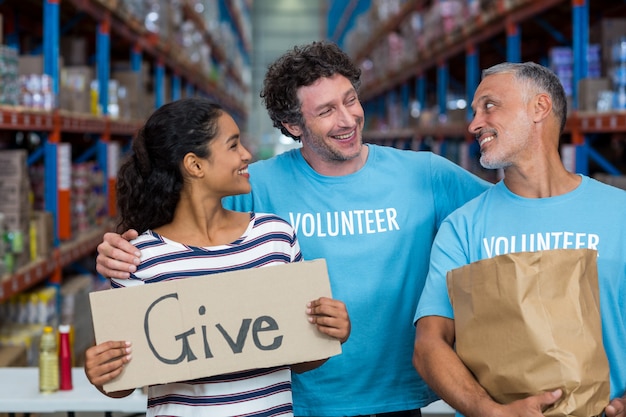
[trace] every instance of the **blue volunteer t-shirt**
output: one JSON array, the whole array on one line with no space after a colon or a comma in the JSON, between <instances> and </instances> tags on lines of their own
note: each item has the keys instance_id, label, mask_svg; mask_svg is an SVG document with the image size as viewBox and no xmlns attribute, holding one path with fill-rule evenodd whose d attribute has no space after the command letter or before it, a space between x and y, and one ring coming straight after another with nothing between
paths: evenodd
<instances>
[{"instance_id":1,"label":"blue volunteer t-shirt","mask_svg":"<svg viewBox=\"0 0 626 417\"><path fill-rule=\"evenodd\" d=\"M442 224L433 246L429 275L414 318L415 322L422 317L433 315L454 318L447 290L446 273L451 270L476 261L508 253L539 250L588 248L598 250L598 274L604 346L609 360L610 374L611 398L624 395L626 391L626 365L624 343L626 339L626 227L626 192L599 182L583 175L582 182L575 190L564 195L547 198L524 198L512 193L502 181L488 191L455 212Z\"/></svg>"},{"instance_id":2,"label":"blue volunteer t-shirt","mask_svg":"<svg viewBox=\"0 0 626 417\"><path fill-rule=\"evenodd\" d=\"M335 177L320 175L307 164L299 150L293 150L270 159L254 163L249 168L252 193L225 199L224 205L238 210L272 212L289 221L295 229L305 259L325 258L328 266L333 297L345 303L352 322L351 338L342 346L342 354L331 358L320 368L293 376L294 414L300 416L363 415L419 408L438 398L423 382L412 365L414 330L412 319L426 277L431 245L439 225L449 213L486 189L489 185L453 163L429 152L402 151L394 148L369 145L369 153L367 163L357 173Z\"/></svg>"}]
</instances>

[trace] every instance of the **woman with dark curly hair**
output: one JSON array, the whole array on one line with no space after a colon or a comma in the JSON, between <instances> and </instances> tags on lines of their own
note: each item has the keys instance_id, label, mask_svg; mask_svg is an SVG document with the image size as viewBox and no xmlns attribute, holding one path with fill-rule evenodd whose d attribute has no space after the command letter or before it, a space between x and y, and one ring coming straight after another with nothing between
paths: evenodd
<instances>
[{"instance_id":1,"label":"woman with dark curly hair","mask_svg":"<svg viewBox=\"0 0 626 417\"><path fill-rule=\"evenodd\" d=\"M297 232L305 258L326 258L334 296L346 303L354 327L349 342L343 345L342 354L332 358L319 368L293 377L294 413L300 416L352 416L369 415L418 416L422 407L437 399L412 366L414 333L413 317L428 269L430 249L438 226L448 214L485 190L488 184L449 160L429 152L415 152L363 143L364 111L358 97L360 70L340 48L329 42L314 42L289 50L268 68L261 95L274 125L287 135L301 142L301 147L250 165L252 192L227 199L223 204L239 210L261 210L276 213L290 222ZM133 270L138 251L118 234L109 233L99 248L97 271L106 276L124 278ZM131 232L123 235L126 239L136 236Z\"/></svg>"},{"instance_id":2,"label":"woman with dark curly hair","mask_svg":"<svg viewBox=\"0 0 626 417\"><path fill-rule=\"evenodd\" d=\"M222 206L222 197L250 193L248 166L251 155L240 142L240 132L234 120L219 106L201 98L189 98L166 104L152 114L133 142L133 155L120 168L117 188L122 230L132 228L142 233L131 242L141 251L141 261L129 280L114 280L111 286L116 287L194 277L241 269L243 264L265 266L301 261L302 257L294 229L284 220L272 214L230 211ZM195 380L149 386L147 416L240 415L292 415L291 382L291 368L299 373L321 365L323 360L303 364L265 369L257 369ZM131 345L122 341L109 341L89 348L86 353L85 370L90 382L108 396L117 398L129 395L133 390L105 393L101 386L120 374L125 364L129 362ZM343 302L323 297L311 302L307 308L310 320L321 332L344 342L350 333L350 322Z\"/></svg>"}]
</instances>

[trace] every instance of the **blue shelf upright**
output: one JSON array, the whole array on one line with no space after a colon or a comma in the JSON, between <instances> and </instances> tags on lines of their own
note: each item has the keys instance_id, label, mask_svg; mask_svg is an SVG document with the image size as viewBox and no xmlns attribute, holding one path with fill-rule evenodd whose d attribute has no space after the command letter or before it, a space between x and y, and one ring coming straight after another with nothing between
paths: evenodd
<instances>
[{"instance_id":1,"label":"blue shelf upright","mask_svg":"<svg viewBox=\"0 0 626 417\"><path fill-rule=\"evenodd\" d=\"M447 97L449 78L449 71L448 67L447 62L441 60L437 66L437 92L439 113L440 119L445 117L447 113Z\"/></svg>"},{"instance_id":2,"label":"blue shelf upright","mask_svg":"<svg viewBox=\"0 0 626 417\"><path fill-rule=\"evenodd\" d=\"M466 50L466 96L467 100L466 115L466 119L469 123L473 118L473 111L471 107L471 103L475 92L480 80L479 56L478 51L475 45L469 44Z\"/></svg>"},{"instance_id":3,"label":"blue shelf upright","mask_svg":"<svg viewBox=\"0 0 626 417\"><path fill-rule=\"evenodd\" d=\"M509 21L506 24L506 30L507 48L506 53L508 62L518 63L521 62L521 36L519 24Z\"/></svg>"}]
</instances>

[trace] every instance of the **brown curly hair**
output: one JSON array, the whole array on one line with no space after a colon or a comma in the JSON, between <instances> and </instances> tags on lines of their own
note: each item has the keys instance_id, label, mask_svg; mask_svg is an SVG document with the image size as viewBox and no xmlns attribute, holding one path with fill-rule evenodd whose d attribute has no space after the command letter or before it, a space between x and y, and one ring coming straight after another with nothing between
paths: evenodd
<instances>
[{"instance_id":1,"label":"brown curly hair","mask_svg":"<svg viewBox=\"0 0 626 417\"><path fill-rule=\"evenodd\" d=\"M296 46L279 58L269 66L260 95L271 119L274 127L280 129L283 134L299 142L300 138L293 135L282 125L286 123L304 127L304 118L301 111L301 104L298 99L297 92L300 87L311 85L322 77L328 77L339 74L349 79L357 93L361 83L360 79L361 71L347 54L334 43L320 41L301 46Z\"/></svg>"}]
</instances>

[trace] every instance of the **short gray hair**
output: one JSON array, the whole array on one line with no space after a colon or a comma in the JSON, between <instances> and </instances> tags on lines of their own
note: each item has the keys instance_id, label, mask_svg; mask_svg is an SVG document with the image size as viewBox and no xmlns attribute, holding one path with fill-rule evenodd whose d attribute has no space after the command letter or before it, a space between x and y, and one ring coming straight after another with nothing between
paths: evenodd
<instances>
[{"instance_id":1,"label":"short gray hair","mask_svg":"<svg viewBox=\"0 0 626 417\"><path fill-rule=\"evenodd\" d=\"M528 87L524 94L545 93L552 99L553 111L560 123L560 132L562 133L566 122L567 114L567 101L565 92L561 82L554 72L548 68L533 62L515 63L505 62L493 66L482 71L482 78L495 74L508 73L513 74L516 79Z\"/></svg>"}]
</instances>

